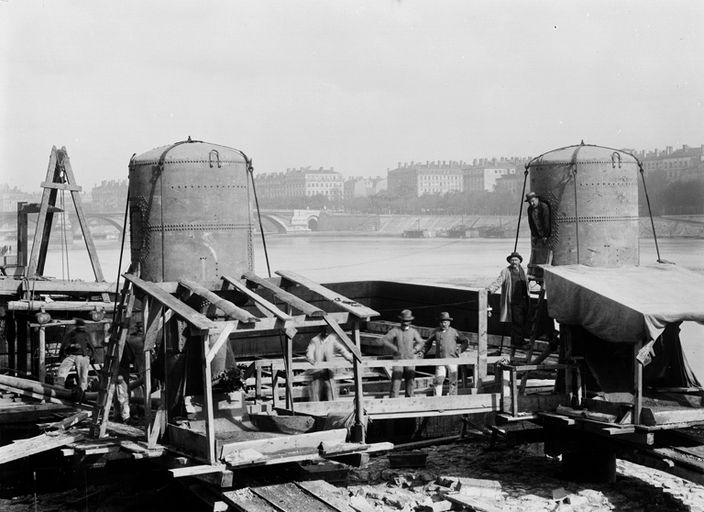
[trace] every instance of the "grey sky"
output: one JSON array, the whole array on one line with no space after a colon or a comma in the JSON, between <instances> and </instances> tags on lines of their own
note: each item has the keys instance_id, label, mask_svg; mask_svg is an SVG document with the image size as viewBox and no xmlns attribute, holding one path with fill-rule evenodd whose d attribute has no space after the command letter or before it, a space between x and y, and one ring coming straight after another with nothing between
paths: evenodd
<instances>
[{"instance_id":1,"label":"grey sky","mask_svg":"<svg viewBox=\"0 0 704 512\"><path fill-rule=\"evenodd\" d=\"M383 175L399 161L455 160L504 155L532 155L581 141L615 147L645 148L704 144L704 2L496 1L199 1L1 0L0 7L0 172L3 181L33 191L43 179L51 145L66 146L78 179L86 188L104 179L125 178L130 155L189 137L240 148L253 158L258 174L305 165L333 167L347 175Z\"/></svg>"}]
</instances>

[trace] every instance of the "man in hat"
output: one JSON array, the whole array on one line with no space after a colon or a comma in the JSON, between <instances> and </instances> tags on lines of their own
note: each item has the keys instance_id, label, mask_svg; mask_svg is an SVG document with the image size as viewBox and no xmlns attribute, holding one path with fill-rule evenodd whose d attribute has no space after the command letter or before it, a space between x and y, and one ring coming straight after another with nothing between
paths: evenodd
<instances>
[{"instance_id":1,"label":"man in hat","mask_svg":"<svg viewBox=\"0 0 704 512\"><path fill-rule=\"evenodd\" d=\"M423 350L423 357L425 357L431 348L434 341L436 345L435 354L437 358L458 358L461 352L466 349L469 343L469 339L450 326L452 318L448 312L441 312L439 318L439 327L435 329L425 343ZM458 364L451 364L442 366L436 366L434 382L435 392L435 396L441 396L444 381L447 375L449 383L448 395L457 395L457 382Z\"/></svg>"},{"instance_id":2,"label":"man in hat","mask_svg":"<svg viewBox=\"0 0 704 512\"><path fill-rule=\"evenodd\" d=\"M411 323L414 318L410 310L404 308L399 315L400 325L393 328L381 338L381 342L393 350L395 359L415 359L422 352L424 344L424 340L415 328L411 327ZM391 397L398 397L400 393L401 379L403 378L405 385L405 397L412 397L414 393L414 387L415 367L394 366L392 369L392 376Z\"/></svg>"},{"instance_id":3,"label":"man in hat","mask_svg":"<svg viewBox=\"0 0 704 512\"><path fill-rule=\"evenodd\" d=\"M348 362L352 363L353 359L352 355L346 348L334 333L329 333L329 326L323 325L319 333L311 339L307 348L306 355L308 362L314 366L318 363L329 361L334 361L337 353L345 358ZM311 377L310 386L310 401L334 401L336 398L335 387L333 381L334 371L330 368L318 368L309 372Z\"/></svg>"},{"instance_id":4,"label":"man in hat","mask_svg":"<svg viewBox=\"0 0 704 512\"><path fill-rule=\"evenodd\" d=\"M524 331L526 318L528 310L528 284L526 275L521 265L523 259L520 254L513 252L506 258L510 266L503 269L498 277L486 290L490 293L494 293L501 287L501 295L500 322L511 322L511 342L513 347L521 347L525 345Z\"/></svg>"},{"instance_id":5,"label":"man in hat","mask_svg":"<svg viewBox=\"0 0 704 512\"><path fill-rule=\"evenodd\" d=\"M84 320L79 318L75 320L75 328L69 331L62 341L59 354L63 359L57 372L57 385L61 386L65 386L66 379L70 371L75 367L78 377L78 390L80 390L79 400L82 398L88 386L88 375L91 359L94 355L94 348L91 342L90 336L86 330Z\"/></svg>"},{"instance_id":6,"label":"man in hat","mask_svg":"<svg viewBox=\"0 0 704 512\"><path fill-rule=\"evenodd\" d=\"M528 266L530 271L534 265L549 263L549 248L548 241L551 234L550 209L549 205L545 202L534 192L529 192L526 196L525 202L529 203L527 211L528 220L531 233L531 258Z\"/></svg>"}]
</instances>

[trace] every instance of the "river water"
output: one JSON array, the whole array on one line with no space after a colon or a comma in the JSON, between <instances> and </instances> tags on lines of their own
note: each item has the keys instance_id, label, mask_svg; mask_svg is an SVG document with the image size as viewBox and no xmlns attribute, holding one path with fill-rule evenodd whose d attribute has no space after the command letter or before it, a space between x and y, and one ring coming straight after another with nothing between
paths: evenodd
<instances>
[{"instance_id":1,"label":"river water","mask_svg":"<svg viewBox=\"0 0 704 512\"><path fill-rule=\"evenodd\" d=\"M267 246L271 270L291 270L319 282L328 282L358 280L393 280L435 284L450 284L483 287L496 277L505 264L505 256L513 250L513 239L459 239L437 238L413 239L397 237L339 236L318 234L308 236L274 235L267 236ZM92 280L93 276L86 249L78 242L69 250L67 265L59 250L50 250L46 260L45 275L61 278ZM661 257L684 267L704 274L704 239L671 238L658 240ZM118 242L95 242L106 281L116 281L120 252ZM654 241L645 239L640 242L641 265L657 261ZM255 240L255 272L262 276L267 276L267 268L261 240ZM518 250L527 260L530 253L529 240L519 240ZM123 258L123 272L130 262L128 249Z\"/></svg>"}]
</instances>

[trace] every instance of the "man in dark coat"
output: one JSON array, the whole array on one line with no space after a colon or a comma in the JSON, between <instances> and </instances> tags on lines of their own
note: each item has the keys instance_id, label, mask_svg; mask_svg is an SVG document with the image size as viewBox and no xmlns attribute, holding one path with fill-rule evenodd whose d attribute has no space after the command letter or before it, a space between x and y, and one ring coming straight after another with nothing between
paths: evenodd
<instances>
[{"instance_id":1,"label":"man in dark coat","mask_svg":"<svg viewBox=\"0 0 704 512\"><path fill-rule=\"evenodd\" d=\"M513 252L506 258L510 266L503 269L498 277L486 290L490 293L494 293L501 287L501 301L500 322L511 322L511 342L513 347L521 347L525 345L525 324L528 311L528 305L529 299L527 278L521 264L523 259L520 254Z\"/></svg>"},{"instance_id":2,"label":"man in dark coat","mask_svg":"<svg viewBox=\"0 0 704 512\"><path fill-rule=\"evenodd\" d=\"M424 344L423 339L417 330L411 327L411 323L414 318L410 310L404 309L399 316L400 326L393 328L382 337L381 342L393 350L395 359L415 359L422 352ZM400 393L401 379L403 378L405 385L405 397L412 397L414 393L414 385L415 367L394 366L392 369L392 378L391 397L398 397Z\"/></svg>"},{"instance_id":3,"label":"man in dark coat","mask_svg":"<svg viewBox=\"0 0 704 512\"><path fill-rule=\"evenodd\" d=\"M528 220L531 233L531 255L529 265L529 273L541 274L532 268L536 265L550 263L550 255L549 240L551 232L550 206L545 202L534 192L529 192L526 196L525 201L529 203L527 211Z\"/></svg>"}]
</instances>

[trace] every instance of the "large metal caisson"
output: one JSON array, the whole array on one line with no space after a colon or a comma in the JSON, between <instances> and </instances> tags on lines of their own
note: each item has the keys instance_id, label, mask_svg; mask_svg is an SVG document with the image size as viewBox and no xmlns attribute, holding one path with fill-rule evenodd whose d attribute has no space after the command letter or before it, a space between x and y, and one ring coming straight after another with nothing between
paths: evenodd
<instances>
[{"instance_id":1,"label":"large metal caisson","mask_svg":"<svg viewBox=\"0 0 704 512\"><path fill-rule=\"evenodd\" d=\"M140 264L141 279L158 282L188 279L204 283L215 283L223 275L238 276L253 269L252 231L247 157L241 151L228 147L190 139L154 149L131 159L129 167L129 206L132 262Z\"/></svg>"},{"instance_id":2,"label":"large metal caisson","mask_svg":"<svg viewBox=\"0 0 704 512\"><path fill-rule=\"evenodd\" d=\"M553 254L552 265L562 265L579 263L590 266L617 267L627 265L639 265L638 175L639 164L636 158L626 152L599 146L582 144L551 151L533 159L526 167L530 177L531 189L550 205L552 228L549 244Z\"/></svg>"}]
</instances>

